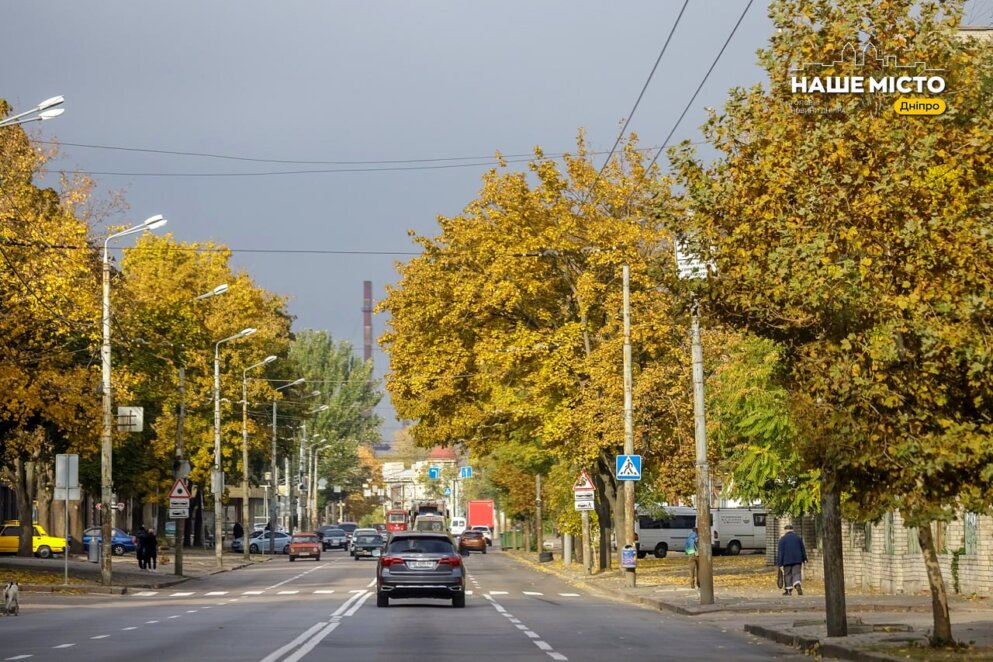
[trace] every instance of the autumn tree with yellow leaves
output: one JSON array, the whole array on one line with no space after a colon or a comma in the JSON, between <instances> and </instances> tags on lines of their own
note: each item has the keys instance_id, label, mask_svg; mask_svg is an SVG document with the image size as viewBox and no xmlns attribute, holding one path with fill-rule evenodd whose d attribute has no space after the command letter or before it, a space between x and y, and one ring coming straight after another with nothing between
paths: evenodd
<instances>
[{"instance_id":1,"label":"autumn tree with yellow leaves","mask_svg":"<svg viewBox=\"0 0 993 662\"><path fill-rule=\"evenodd\" d=\"M962 2L919 2L908 0L775 0L768 10L777 30L759 57L769 76L768 85L732 90L723 109L712 112L703 130L719 157L708 164L697 160L688 143L670 154L694 215L675 225L714 266L706 293L707 309L725 322L779 342L782 348L791 413L802 442L797 450L807 469L820 472L829 635L845 633L843 573L838 512L841 494L861 517L872 518L898 508L910 526L917 526L933 599L935 644L951 640L948 602L929 523L950 518L962 509L985 513L993 503L993 422L993 356L990 327L993 304L993 234L989 198L993 172L990 47L955 34L962 17ZM904 116L894 112L900 93L795 93L792 76L900 76L912 69L909 75L942 76L946 89L909 96L942 97L948 111L938 116Z\"/></svg>"},{"instance_id":2,"label":"autumn tree with yellow leaves","mask_svg":"<svg viewBox=\"0 0 993 662\"><path fill-rule=\"evenodd\" d=\"M623 446L622 314L622 265L630 265L637 451L645 456L652 480L673 499L693 493L692 394L686 321L677 299L658 287L660 269L674 278L673 244L654 211L668 204L667 189L631 138L599 176L581 134L575 154L566 155L561 166L537 149L526 173L497 168L484 175L481 193L457 216L439 218L440 232L436 237L414 237L424 254L399 267L401 278L379 307L392 316L380 343L389 351L391 372L386 383L400 418L417 421L412 433L422 446L461 444L476 456L501 456L509 470L533 476L565 462L572 476L586 466L604 488L597 493L601 524L623 526L623 506L614 477L614 458ZM525 504L523 492L513 498Z\"/></svg>"}]
</instances>

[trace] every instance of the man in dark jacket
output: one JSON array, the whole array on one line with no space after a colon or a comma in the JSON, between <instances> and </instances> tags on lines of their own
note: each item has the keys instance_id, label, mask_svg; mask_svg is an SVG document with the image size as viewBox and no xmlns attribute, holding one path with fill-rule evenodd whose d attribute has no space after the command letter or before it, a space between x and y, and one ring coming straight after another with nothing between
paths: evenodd
<instances>
[{"instance_id":1,"label":"man in dark jacket","mask_svg":"<svg viewBox=\"0 0 993 662\"><path fill-rule=\"evenodd\" d=\"M796 535L791 524L786 524L785 532L778 542L777 565L782 568L784 579L783 585L784 589L783 595L791 595L794 587L798 595L802 595L801 578L802 563L808 562L803 541L800 537Z\"/></svg>"},{"instance_id":2,"label":"man in dark jacket","mask_svg":"<svg viewBox=\"0 0 993 662\"><path fill-rule=\"evenodd\" d=\"M136 549L136 556L138 563L139 569L145 570L147 563L146 540L146 530L144 526L140 526L139 530L135 537Z\"/></svg>"}]
</instances>

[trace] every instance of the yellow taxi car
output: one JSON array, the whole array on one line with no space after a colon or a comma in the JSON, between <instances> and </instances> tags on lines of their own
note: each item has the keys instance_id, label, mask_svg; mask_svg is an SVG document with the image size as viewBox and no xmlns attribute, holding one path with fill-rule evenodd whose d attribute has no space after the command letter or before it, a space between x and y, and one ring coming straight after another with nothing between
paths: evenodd
<instances>
[{"instance_id":1,"label":"yellow taxi car","mask_svg":"<svg viewBox=\"0 0 993 662\"><path fill-rule=\"evenodd\" d=\"M32 550L35 555L41 558L50 558L54 554L64 554L66 549L66 539L51 536L39 525L34 523L34 533L32 543ZM0 553L16 553L18 549L21 530L21 526L18 520L7 520L0 528Z\"/></svg>"}]
</instances>

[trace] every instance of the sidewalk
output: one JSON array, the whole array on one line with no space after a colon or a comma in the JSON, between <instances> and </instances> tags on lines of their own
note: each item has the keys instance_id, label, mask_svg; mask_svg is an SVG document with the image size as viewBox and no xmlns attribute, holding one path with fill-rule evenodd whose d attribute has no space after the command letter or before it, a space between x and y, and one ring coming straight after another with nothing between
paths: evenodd
<instances>
[{"instance_id":1,"label":"sidewalk","mask_svg":"<svg viewBox=\"0 0 993 662\"><path fill-rule=\"evenodd\" d=\"M156 571L140 570L134 553L112 557L112 586L103 586L101 582L101 564L87 561L86 555L70 555L68 564L69 586L63 584L65 564L63 557L45 559L10 556L0 556L0 581L5 581L14 573L44 574L45 583L21 583L21 591L51 592L56 591L106 593L125 593L135 589L163 588L181 583L193 578L229 571L268 561L269 556L258 554L251 555L251 560L246 564L242 554L225 551L223 558L223 569L218 570L214 550L184 549L183 576L175 576L174 555L171 549L164 553L160 552Z\"/></svg>"},{"instance_id":2,"label":"sidewalk","mask_svg":"<svg viewBox=\"0 0 993 662\"><path fill-rule=\"evenodd\" d=\"M846 595L849 637L826 637L823 587L814 582L804 586L804 596L783 596L774 583L775 571L771 568L756 574L763 578L768 574L768 585L723 586L715 584L714 605L701 605L698 591L684 587L687 576L684 570L676 582L672 575L660 578L658 574L642 579L639 572L639 586L629 589L619 569L609 570L597 575L586 576L579 565L564 566L558 553L552 563L537 563L537 554L506 550L509 556L537 570L555 575L594 594L713 622L724 627L743 629L751 634L827 657L852 660L947 659L993 660L993 606L992 601L949 596L954 638L975 647L943 657L939 652L925 648L933 623L930 595L885 595L850 593ZM720 572L725 557L716 557L715 572ZM734 579L723 573L719 583L734 584Z\"/></svg>"}]
</instances>

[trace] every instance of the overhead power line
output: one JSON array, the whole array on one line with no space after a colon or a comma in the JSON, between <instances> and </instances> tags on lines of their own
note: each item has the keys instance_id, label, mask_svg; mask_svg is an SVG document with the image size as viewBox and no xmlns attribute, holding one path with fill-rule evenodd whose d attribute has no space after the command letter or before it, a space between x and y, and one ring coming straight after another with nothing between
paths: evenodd
<instances>
[{"instance_id":1,"label":"overhead power line","mask_svg":"<svg viewBox=\"0 0 993 662\"><path fill-rule=\"evenodd\" d=\"M584 198L588 199L593 193L597 184L624 135L666 51L683 15L688 4L689 0L685 0L655 62L644 84L615 141Z\"/></svg>"},{"instance_id":2,"label":"overhead power line","mask_svg":"<svg viewBox=\"0 0 993 662\"><path fill-rule=\"evenodd\" d=\"M644 180L645 173L649 172L656 162L663 151L667 146L700 92L722 56L753 3L755 0L749 0L720 50L693 94L662 144L658 149L648 167L644 171L626 200L627 203L634 197Z\"/></svg>"}]
</instances>

